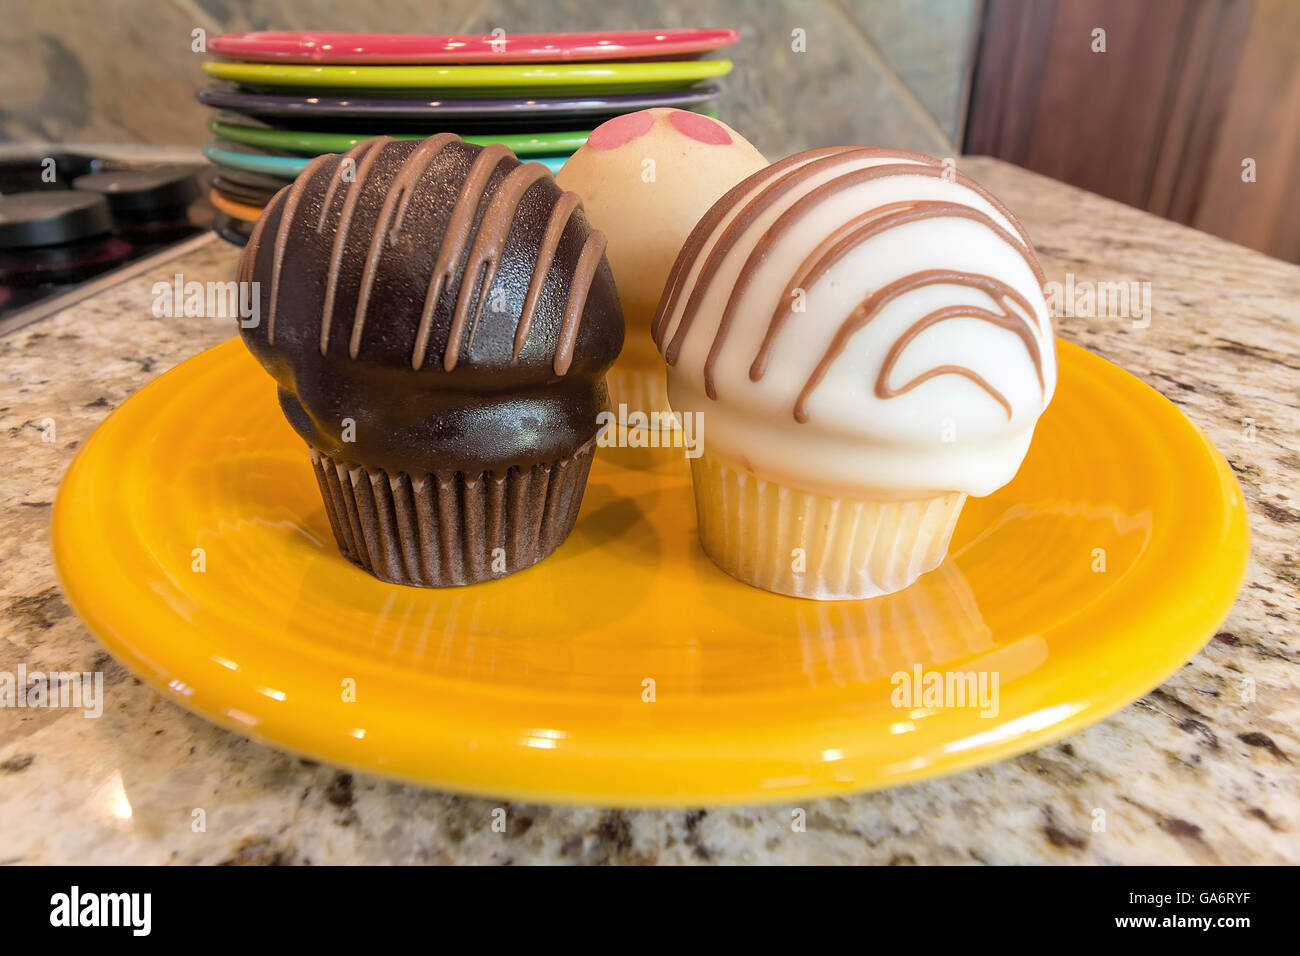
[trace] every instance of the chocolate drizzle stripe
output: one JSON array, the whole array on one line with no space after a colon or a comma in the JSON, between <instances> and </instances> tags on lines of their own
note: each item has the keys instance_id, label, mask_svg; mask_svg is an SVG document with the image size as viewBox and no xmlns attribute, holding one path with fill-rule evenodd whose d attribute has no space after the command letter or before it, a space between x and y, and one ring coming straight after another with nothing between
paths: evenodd
<instances>
[{"instance_id":1,"label":"chocolate drizzle stripe","mask_svg":"<svg viewBox=\"0 0 1300 956\"><path fill-rule=\"evenodd\" d=\"M316 228L318 235L323 232L326 219L331 208L336 191L343 180L345 170L354 165L361 154L368 151L373 141L367 140L355 145L345 152L331 175L326 191L322 200Z\"/></svg>"},{"instance_id":2,"label":"chocolate drizzle stripe","mask_svg":"<svg viewBox=\"0 0 1300 956\"><path fill-rule=\"evenodd\" d=\"M1039 371L1040 387L1042 386L1041 356L1032 337L1027 338L1027 330L1024 323L1005 313L998 313L966 305L952 305L932 311L912 324L892 344L883 362L874 387L875 395L881 399L888 399L905 393L933 377L943 374L962 374L978 384L1003 405L1009 419L1012 414L1011 406L1004 396L971 370L960 366L946 365L924 372L895 390L888 385L888 378L905 349L921 332L934 325L952 318L973 318L1011 331L1020 336L1035 357L1035 364Z\"/></svg>"},{"instance_id":3,"label":"chocolate drizzle stripe","mask_svg":"<svg viewBox=\"0 0 1300 956\"><path fill-rule=\"evenodd\" d=\"M432 326L433 315L442 292L455 273L472 229L474 216L482 199L488 181L502 159L511 155L507 148L499 144L492 144L481 150L476 157L465 180L461 186L441 243L426 293L411 359L413 370L422 367ZM446 371L452 371L457 365L464 325L453 320L448 336L442 364Z\"/></svg>"},{"instance_id":4,"label":"chocolate drizzle stripe","mask_svg":"<svg viewBox=\"0 0 1300 956\"><path fill-rule=\"evenodd\" d=\"M973 381L1003 407L1009 421L1012 416L1012 408L1006 397L975 371L963 366L943 365L931 369L913 379L900 388L882 394L877 386L877 395L882 398L888 398L903 394L933 378L948 374L955 374Z\"/></svg>"},{"instance_id":5,"label":"chocolate drizzle stripe","mask_svg":"<svg viewBox=\"0 0 1300 956\"><path fill-rule=\"evenodd\" d=\"M1045 282L1045 275L1034 251L1033 243L1025 229L1010 209L981 185L963 173L957 172L956 181L976 193L1005 218L1020 238L1028 252L1028 260L1040 282L1040 288ZM1048 316L1049 328L1051 328L1051 317L1049 311Z\"/></svg>"},{"instance_id":6,"label":"chocolate drizzle stripe","mask_svg":"<svg viewBox=\"0 0 1300 956\"><path fill-rule=\"evenodd\" d=\"M476 237L465 266L455 308L454 322L462 328L471 307L475 302L474 293L479 292L470 323L467 344L471 347L487 294L496 275L497 267L522 197L535 182L549 175L549 170L540 163L528 162L511 171L497 189L479 225Z\"/></svg>"},{"instance_id":7,"label":"chocolate drizzle stripe","mask_svg":"<svg viewBox=\"0 0 1300 956\"><path fill-rule=\"evenodd\" d=\"M463 141L456 133L440 133L426 140L405 160L391 183L383 206L391 212L392 204L396 203L396 212L387 230L389 245L396 243L408 207L414 192L415 183L446 145ZM382 214L379 220L381 224L388 221Z\"/></svg>"},{"instance_id":8,"label":"chocolate drizzle stripe","mask_svg":"<svg viewBox=\"0 0 1300 956\"><path fill-rule=\"evenodd\" d=\"M901 175L919 175L943 178L948 170L935 165L923 165L910 162L855 167L818 185L796 199L758 238L739 274L713 339L705 365L705 389L710 398L717 398L712 372L728 333L737 301L774 242L783 236L807 213L825 200L846 189L869 182ZM866 148L867 157L856 151L817 161L784 176L772 183L749 204L728 226L707 259L685 308L675 334L664 354L668 365L675 364L686 335L693 325L709 286L726 254L742 237L757 215L780 199L782 193L825 168L865 158L878 158L876 151Z\"/></svg>"},{"instance_id":9,"label":"chocolate drizzle stripe","mask_svg":"<svg viewBox=\"0 0 1300 956\"><path fill-rule=\"evenodd\" d=\"M749 378L757 382L764 373L777 335L792 313L789 304L796 289L806 289L851 250L888 229L914 222L943 217L965 218L984 225L1017 251L1033 271L1041 287L1045 279L1032 251L989 216L978 209L955 202L921 200L886 204L868 211L844 224L811 251L796 270L773 311L763 341L750 369ZM711 363L706 363L705 372L707 382L712 369ZM728 310L733 309L736 297L728 301ZM1043 384L1041 365L1038 380ZM1027 307L1027 313L1032 316L1035 312Z\"/></svg>"},{"instance_id":10,"label":"chocolate drizzle stripe","mask_svg":"<svg viewBox=\"0 0 1300 956\"><path fill-rule=\"evenodd\" d=\"M996 301L1008 299L1023 307L1028 304L1014 288L990 276L946 270L923 270L898 279L872 293L846 317L798 396L794 408L794 417L800 424L808 421L806 402L853 335L872 321L886 304L898 297L925 286L940 284L954 284L983 291ZM888 354L893 355L896 347L900 352L899 340L905 345L921 330L939 319L931 320L933 313L919 320L901 334ZM1025 334L1013 328L1021 338L1037 368L1042 383L1042 355L1033 333ZM1029 319L1008 314L1005 320L1028 326ZM1010 418L1011 408L994 389L988 388L990 394L1002 401ZM972 370L966 369L967 377L978 383L983 381ZM975 311L975 307L966 307L965 315ZM913 388L927 377L908 385ZM1026 308L1027 314L1033 316L1033 310ZM942 366L951 372L954 366Z\"/></svg>"},{"instance_id":11,"label":"chocolate drizzle stripe","mask_svg":"<svg viewBox=\"0 0 1300 956\"><path fill-rule=\"evenodd\" d=\"M333 154L324 154L313 159L299 174L289 188L275 236L272 270L272 283L267 323L267 344L274 344L274 328L283 260L288 241L290 229L297 208L307 184L324 162L331 158Z\"/></svg>"},{"instance_id":12,"label":"chocolate drizzle stripe","mask_svg":"<svg viewBox=\"0 0 1300 956\"><path fill-rule=\"evenodd\" d=\"M652 339L662 349L664 335L675 311L684 287L685 278L723 218L747 195L755 188L756 182L777 177L790 168L828 156L847 152L852 147L829 147L788 157L756 172L732 188L710 208L692 230L672 266L651 325Z\"/></svg>"},{"instance_id":13,"label":"chocolate drizzle stripe","mask_svg":"<svg viewBox=\"0 0 1300 956\"><path fill-rule=\"evenodd\" d=\"M394 141L392 137L380 136L357 146L353 150L361 150L364 146L364 153L357 153L361 158L357 166L354 180L346 191L344 201L336 227L325 286L325 295L320 324L320 349L322 355L326 355L332 322L339 270L341 266L346 241L352 217L369 171L386 146ZM352 150L340 160L338 165L341 170L349 158L355 158ZM326 212L322 209L322 222Z\"/></svg>"},{"instance_id":14,"label":"chocolate drizzle stripe","mask_svg":"<svg viewBox=\"0 0 1300 956\"><path fill-rule=\"evenodd\" d=\"M908 201L872 208L843 223L817 245L799 264L774 308L761 344L749 372L750 381L758 381L765 372L772 344L792 311L792 299L797 289L805 289L836 261L862 240L854 238L861 234L862 229L878 222L894 208L912 208L914 204Z\"/></svg>"},{"instance_id":15,"label":"chocolate drizzle stripe","mask_svg":"<svg viewBox=\"0 0 1300 956\"><path fill-rule=\"evenodd\" d=\"M573 273L561 326L557 340L553 366L556 374L563 376L571 364L582 317L595 272L599 265L607 244L606 236L600 230L593 230L588 236L583 246Z\"/></svg>"},{"instance_id":16,"label":"chocolate drizzle stripe","mask_svg":"<svg viewBox=\"0 0 1300 956\"><path fill-rule=\"evenodd\" d=\"M289 186L285 186L275 193L255 223L241 258L239 278L241 282L251 282L255 271L256 260L259 252L262 238L267 222L271 216L274 207L285 199Z\"/></svg>"},{"instance_id":17,"label":"chocolate drizzle stripe","mask_svg":"<svg viewBox=\"0 0 1300 956\"><path fill-rule=\"evenodd\" d=\"M1013 234L984 212L966 204L941 200L914 200L878 206L872 213L879 215L896 213L894 220L882 226L882 229L911 222L942 217L964 218L985 225L1019 254L1034 274L1040 288L1045 282L1045 276L1035 254L1021 236ZM835 248L829 251L825 262L819 261L808 270L809 275L820 275L843 256L851 248L863 239L846 235ZM868 228L864 233L864 238L869 238L880 230Z\"/></svg>"},{"instance_id":18,"label":"chocolate drizzle stripe","mask_svg":"<svg viewBox=\"0 0 1300 956\"><path fill-rule=\"evenodd\" d=\"M390 245L395 245L403 225L405 216L414 192L413 184L424 171L424 166L414 165L407 174L409 181L403 181L400 198L388 232ZM427 140L415 151L428 158L425 165L432 162L444 146L452 142L462 142L461 137L451 133L441 133Z\"/></svg>"},{"instance_id":19,"label":"chocolate drizzle stripe","mask_svg":"<svg viewBox=\"0 0 1300 956\"><path fill-rule=\"evenodd\" d=\"M566 190L552 208L538 253L514 338L511 362L516 363L527 340L540 299L542 289L564 231L573 212L582 207L581 198L575 193Z\"/></svg>"},{"instance_id":20,"label":"chocolate drizzle stripe","mask_svg":"<svg viewBox=\"0 0 1300 956\"><path fill-rule=\"evenodd\" d=\"M380 209L363 268L349 342L349 356L354 359L358 356L370 296L386 239L390 245L395 241L398 230L398 217L394 217L394 210L400 201L399 216L409 201L414 185L427 166L440 151L451 142L459 142L461 138L453 134L445 133L434 136L420 144L403 162L390 184Z\"/></svg>"},{"instance_id":21,"label":"chocolate drizzle stripe","mask_svg":"<svg viewBox=\"0 0 1300 956\"><path fill-rule=\"evenodd\" d=\"M666 362L675 366L686 337L699 311L710 284L727 255L736 246L758 217L781 199L789 190L820 173L848 163L878 157L880 151L866 147L837 153L817 159L784 173L770 183L747 203L727 225L710 251L688 299L673 337L663 352ZM941 174L939 167L910 163L859 167L819 185L797 200L795 205L810 206L825 197L857 183L887 176L901 169L924 171L936 176ZM776 228L775 224L760 237L754 251L766 249ZM725 328L720 325L718 332L725 339Z\"/></svg>"}]
</instances>

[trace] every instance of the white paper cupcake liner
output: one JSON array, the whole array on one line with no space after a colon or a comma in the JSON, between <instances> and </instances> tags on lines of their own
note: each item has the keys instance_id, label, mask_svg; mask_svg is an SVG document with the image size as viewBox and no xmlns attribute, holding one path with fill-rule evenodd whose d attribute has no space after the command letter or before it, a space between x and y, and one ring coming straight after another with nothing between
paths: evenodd
<instances>
[{"instance_id":1,"label":"white paper cupcake liner","mask_svg":"<svg viewBox=\"0 0 1300 956\"><path fill-rule=\"evenodd\" d=\"M899 591L942 563L966 494L958 493L915 501L876 501L822 496L764 480L706 453L691 462L701 543L708 556L727 573L751 585L781 594L819 600L856 600Z\"/></svg>"}]
</instances>

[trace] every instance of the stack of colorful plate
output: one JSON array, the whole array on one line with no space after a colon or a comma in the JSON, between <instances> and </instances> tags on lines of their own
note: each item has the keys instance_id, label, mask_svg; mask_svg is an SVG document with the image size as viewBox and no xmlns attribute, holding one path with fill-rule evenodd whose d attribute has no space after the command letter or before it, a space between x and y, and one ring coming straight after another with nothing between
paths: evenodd
<instances>
[{"instance_id":1,"label":"stack of colorful plate","mask_svg":"<svg viewBox=\"0 0 1300 956\"><path fill-rule=\"evenodd\" d=\"M270 197L320 153L344 151L363 139L382 134L417 139L448 130L476 143L503 143L522 157L542 162L555 171L585 140L590 130L615 115L652 107L669 106L706 112L720 89L710 81L731 71L730 61L702 57L737 41L737 31L726 29L675 29L614 32L470 36L285 32L230 33L209 41L210 50L224 59L206 62L203 69L218 82L198 93L199 102L218 111L209 125L213 135L203 150L216 167L211 198L218 211L216 229L239 244Z\"/></svg>"}]
</instances>

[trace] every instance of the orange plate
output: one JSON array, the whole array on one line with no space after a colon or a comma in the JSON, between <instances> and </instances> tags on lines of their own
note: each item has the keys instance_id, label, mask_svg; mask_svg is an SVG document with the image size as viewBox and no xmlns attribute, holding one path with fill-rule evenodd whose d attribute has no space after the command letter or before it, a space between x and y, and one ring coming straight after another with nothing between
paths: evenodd
<instances>
[{"instance_id":1,"label":"orange plate","mask_svg":"<svg viewBox=\"0 0 1300 956\"><path fill-rule=\"evenodd\" d=\"M171 699L231 729L327 762L439 788L529 800L617 805L672 805L783 801L883 787L967 768L1033 749L1100 719L1158 684L1200 649L1233 604L1247 561L1248 535L1241 490L1222 457L1176 408L1138 380L1077 347L1061 343L1059 388L1016 481L989 498L967 502L946 563L901 594L860 602L818 603L772 595L738 583L714 567L698 547L688 471L680 450L601 449L575 531L559 551L531 570L471 588L436 591L387 586L352 566L335 549L304 446L281 417L271 381L236 340L187 361L126 401L87 441L65 479L53 515L54 554L66 593L93 633L125 664ZM997 675L996 714L945 699L893 701L895 674L922 671Z\"/></svg>"},{"instance_id":2,"label":"orange plate","mask_svg":"<svg viewBox=\"0 0 1300 956\"><path fill-rule=\"evenodd\" d=\"M209 190L209 201L217 209L236 219L247 222L255 222L261 214L263 208L240 202L227 196L215 188Z\"/></svg>"}]
</instances>

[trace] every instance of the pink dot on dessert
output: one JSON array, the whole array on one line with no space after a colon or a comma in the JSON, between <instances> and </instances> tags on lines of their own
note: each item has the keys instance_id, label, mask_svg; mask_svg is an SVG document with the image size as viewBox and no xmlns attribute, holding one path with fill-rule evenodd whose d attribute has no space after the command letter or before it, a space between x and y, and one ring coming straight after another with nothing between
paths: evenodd
<instances>
[{"instance_id":1,"label":"pink dot on dessert","mask_svg":"<svg viewBox=\"0 0 1300 956\"><path fill-rule=\"evenodd\" d=\"M670 121L677 130L687 137L709 145L729 145L732 141L731 136L722 125L703 115L681 111L670 114Z\"/></svg>"},{"instance_id":2,"label":"pink dot on dessert","mask_svg":"<svg viewBox=\"0 0 1300 956\"><path fill-rule=\"evenodd\" d=\"M610 119L590 133L586 144L597 150L607 150L616 148L645 134L654 123L654 116L648 110L623 115Z\"/></svg>"}]
</instances>

